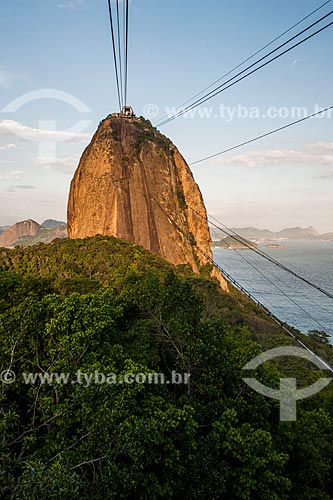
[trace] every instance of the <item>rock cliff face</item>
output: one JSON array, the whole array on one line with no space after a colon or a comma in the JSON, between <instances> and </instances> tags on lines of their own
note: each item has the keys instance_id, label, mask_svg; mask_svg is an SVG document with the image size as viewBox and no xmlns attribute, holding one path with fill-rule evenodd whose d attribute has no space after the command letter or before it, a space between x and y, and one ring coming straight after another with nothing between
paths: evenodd
<instances>
[{"instance_id":1,"label":"rock cliff face","mask_svg":"<svg viewBox=\"0 0 333 500\"><path fill-rule=\"evenodd\" d=\"M41 228L38 223L30 219L20 222L16 223L16 224L8 229L0 235L0 247L10 247L22 237L29 236L36 236Z\"/></svg>"},{"instance_id":2,"label":"rock cliff face","mask_svg":"<svg viewBox=\"0 0 333 500\"><path fill-rule=\"evenodd\" d=\"M68 205L68 234L70 238L81 238L98 234L113 236L136 243L153 252L157 253L175 265L189 263L197 273L200 264L207 264L207 259L203 257L191 243L196 243L207 254L211 256L211 240L207 222L207 215L201 193L186 162L177 149L166 137L162 135L147 121L142 118L124 118L110 116L102 121L90 144L84 152L71 184ZM225 286L223 278L220 282Z\"/></svg>"},{"instance_id":3,"label":"rock cliff face","mask_svg":"<svg viewBox=\"0 0 333 500\"><path fill-rule=\"evenodd\" d=\"M19 222L9 228L0 235L0 247L29 246L43 242L44 243L49 243L58 238L59 239L67 238L67 228L66 224L55 221L48 221L53 223L53 227L45 227L32 220L27 220L25 221Z\"/></svg>"}]
</instances>

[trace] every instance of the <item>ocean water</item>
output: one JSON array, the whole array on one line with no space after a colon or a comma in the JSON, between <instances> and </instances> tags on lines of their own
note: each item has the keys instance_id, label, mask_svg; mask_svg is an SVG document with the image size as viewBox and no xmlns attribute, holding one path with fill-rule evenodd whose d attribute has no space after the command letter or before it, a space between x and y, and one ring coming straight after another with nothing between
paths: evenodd
<instances>
[{"instance_id":1,"label":"ocean water","mask_svg":"<svg viewBox=\"0 0 333 500\"><path fill-rule=\"evenodd\" d=\"M250 250L231 250L215 248L213 252L215 261L247 290L251 293L275 315L280 319L297 328L303 333L307 333L311 330L325 331L333 336L333 300L259 256ZM288 241L266 242L260 245L260 249L300 275L324 289L333 294L333 243L321 241L305 241ZM284 245L288 248L266 248L269 243ZM287 294L290 298L283 295Z\"/></svg>"}]
</instances>

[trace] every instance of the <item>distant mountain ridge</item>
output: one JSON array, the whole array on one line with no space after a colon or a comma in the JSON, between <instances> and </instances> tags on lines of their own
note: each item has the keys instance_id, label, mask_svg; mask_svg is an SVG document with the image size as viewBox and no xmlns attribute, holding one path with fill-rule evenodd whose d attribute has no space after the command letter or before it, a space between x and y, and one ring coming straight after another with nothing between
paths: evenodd
<instances>
[{"instance_id":1,"label":"distant mountain ridge","mask_svg":"<svg viewBox=\"0 0 333 500\"><path fill-rule=\"evenodd\" d=\"M319 239L327 241L333 241L333 232L331 232L327 233L321 234Z\"/></svg>"},{"instance_id":2,"label":"distant mountain ridge","mask_svg":"<svg viewBox=\"0 0 333 500\"><path fill-rule=\"evenodd\" d=\"M258 246L257 244L252 241L248 240L244 238L238 238L237 240L231 236L222 239L218 241L214 241L212 246L216 248L236 249L240 249L257 248ZM241 242L243 241L244 243Z\"/></svg>"},{"instance_id":3,"label":"distant mountain ridge","mask_svg":"<svg viewBox=\"0 0 333 500\"><path fill-rule=\"evenodd\" d=\"M0 235L0 247L6 247L8 248L21 245L22 246L30 246L41 242L48 243L57 238L61 238L62 239L67 237L67 224L60 221L50 220L45 221L42 225L31 219L27 219L29 220L21 221L8 228L3 228L5 229Z\"/></svg>"},{"instance_id":4,"label":"distant mountain ridge","mask_svg":"<svg viewBox=\"0 0 333 500\"><path fill-rule=\"evenodd\" d=\"M31 246L41 242L48 243L57 238L67 238L67 225L65 222L51 219L47 219L41 225L31 219L16 223L12 226L0 226L0 247ZM333 232L330 232L321 234L312 226L305 228L298 227L286 228L276 232L266 229L260 229L249 226L240 228L230 228L232 230L250 243L261 241L296 240L316 240L329 241L333 242ZM217 241L213 241L213 247L234 248L239 248L243 247L232 238L228 237Z\"/></svg>"},{"instance_id":5,"label":"distant mountain ridge","mask_svg":"<svg viewBox=\"0 0 333 500\"><path fill-rule=\"evenodd\" d=\"M48 229L53 228L60 227L58 226L66 225L66 222L62 221L55 220L51 219L46 219L41 225L41 227Z\"/></svg>"},{"instance_id":6,"label":"distant mountain ridge","mask_svg":"<svg viewBox=\"0 0 333 500\"><path fill-rule=\"evenodd\" d=\"M232 228L232 230L244 238L252 240L318 240L322 240L333 241L333 232L331 233L320 234L312 225L306 228L296 227L282 229L281 231L274 232L267 229L260 229L252 227Z\"/></svg>"}]
</instances>

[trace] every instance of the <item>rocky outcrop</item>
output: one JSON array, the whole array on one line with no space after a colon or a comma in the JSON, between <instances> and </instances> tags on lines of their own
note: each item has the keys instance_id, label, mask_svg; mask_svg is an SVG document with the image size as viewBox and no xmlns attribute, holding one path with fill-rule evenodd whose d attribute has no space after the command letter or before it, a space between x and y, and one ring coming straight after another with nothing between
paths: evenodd
<instances>
[{"instance_id":1,"label":"rocky outcrop","mask_svg":"<svg viewBox=\"0 0 333 500\"><path fill-rule=\"evenodd\" d=\"M6 231L8 229L9 229L10 226L1 226L0 229L0 235Z\"/></svg>"},{"instance_id":2,"label":"rocky outcrop","mask_svg":"<svg viewBox=\"0 0 333 500\"><path fill-rule=\"evenodd\" d=\"M222 239L218 241L214 241L213 243L213 247L217 248L234 249L253 249L258 248L258 244L254 242L241 237L239 236L236 240L233 236L229 236L227 237Z\"/></svg>"},{"instance_id":3,"label":"rocky outcrop","mask_svg":"<svg viewBox=\"0 0 333 500\"><path fill-rule=\"evenodd\" d=\"M71 184L68 205L68 234L70 238L81 238L98 234L113 236L136 243L151 251L160 255L173 264L190 264L197 273L201 265L207 263L207 258L198 250L198 246L206 255L211 256L211 242L206 211L201 193L186 162L177 149L166 137L162 135L147 121L142 118L125 118L110 116L102 121L90 144L84 152ZM221 283L226 286L225 280L221 279Z\"/></svg>"},{"instance_id":4,"label":"rocky outcrop","mask_svg":"<svg viewBox=\"0 0 333 500\"><path fill-rule=\"evenodd\" d=\"M0 235L0 247L29 246L31 246L40 243L49 243L56 239L62 239L67 238L67 227L65 223L60 223L57 226L46 228L32 220L19 222L5 231L4 233Z\"/></svg>"},{"instance_id":5,"label":"rocky outcrop","mask_svg":"<svg viewBox=\"0 0 333 500\"><path fill-rule=\"evenodd\" d=\"M13 245L16 246L18 245L23 246L32 246L41 243L50 243L56 239L62 239L67 238L67 227L66 223L56 227L51 228L47 228L41 227L37 235L35 236L28 236L22 237Z\"/></svg>"},{"instance_id":6,"label":"rocky outcrop","mask_svg":"<svg viewBox=\"0 0 333 500\"><path fill-rule=\"evenodd\" d=\"M30 219L15 224L0 235L0 247L9 247L14 245L21 237L32 236L36 236L40 229L40 225L36 222Z\"/></svg>"}]
</instances>

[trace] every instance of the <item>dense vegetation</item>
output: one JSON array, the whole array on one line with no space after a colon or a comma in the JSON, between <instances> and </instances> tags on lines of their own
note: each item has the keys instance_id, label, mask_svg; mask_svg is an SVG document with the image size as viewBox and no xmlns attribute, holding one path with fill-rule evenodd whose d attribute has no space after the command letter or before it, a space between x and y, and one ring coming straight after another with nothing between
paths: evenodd
<instances>
[{"instance_id":1,"label":"dense vegetation","mask_svg":"<svg viewBox=\"0 0 333 500\"><path fill-rule=\"evenodd\" d=\"M279 422L279 402L267 399L253 391L242 381L244 364L265 348L290 343L273 323L236 291L226 294L210 279L194 276L186 266L174 267L139 247L111 238L98 236L90 239L56 241L49 245L0 251L0 371L10 368L17 376L15 383L2 385L0 400L0 498L15 500L137 499L328 500L332 497L332 391L330 386L314 397L297 403L297 422ZM126 373L164 373L169 380L172 371L191 374L190 384L93 384L89 385L52 383L25 383L21 373L69 373L74 381L78 370L84 373L116 374L121 381ZM257 378L267 385L278 387L280 375L294 373L305 386L318 378L318 372L301 360L284 360L282 364L263 365L256 372ZM331 348L318 333L307 341L328 359L332 360Z\"/></svg>"}]
</instances>

